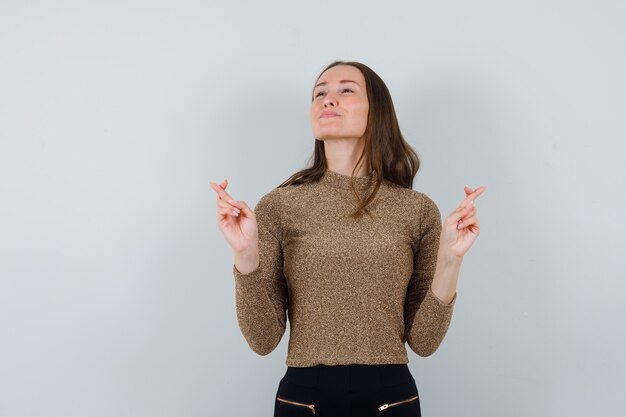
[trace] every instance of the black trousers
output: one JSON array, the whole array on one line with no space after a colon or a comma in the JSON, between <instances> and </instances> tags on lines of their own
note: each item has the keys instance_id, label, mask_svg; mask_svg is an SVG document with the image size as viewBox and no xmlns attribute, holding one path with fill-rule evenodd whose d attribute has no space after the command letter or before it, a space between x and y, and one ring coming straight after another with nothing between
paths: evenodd
<instances>
[{"instance_id":1,"label":"black trousers","mask_svg":"<svg viewBox=\"0 0 626 417\"><path fill-rule=\"evenodd\" d=\"M310 367L288 367L279 384L275 400L274 417L295 417L304 416L327 417L421 417L420 401L416 384L407 364L381 364L375 365L355 364L330 366L322 364Z\"/></svg>"}]
</instances>

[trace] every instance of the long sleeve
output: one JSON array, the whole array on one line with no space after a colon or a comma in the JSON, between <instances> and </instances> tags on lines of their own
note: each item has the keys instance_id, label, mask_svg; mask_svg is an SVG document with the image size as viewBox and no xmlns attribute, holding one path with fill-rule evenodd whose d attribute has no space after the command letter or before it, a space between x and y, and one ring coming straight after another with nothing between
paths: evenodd
<instances>
[{"instance_id":1,"label":"long sleeve","mask_svg":"<svg viewBox=\"0 0 626 417\"><path fill-rule=\"evenodd\" d=\"M233 272L235 280L236 311L239 326L242 333L252 350L260 355L266 355L275 349L282 337L286 329L287 285L283 272L283 255L281 245L282 231L280 225L280 205L278 189L275 188L259 200L254 210L258 227L259 254L260 262L258 268L247 274L241 274L233 263Z\"/></svg>"},{"instance_id":2,"label":"long sleeve","mask_svg":"<svg viewBox=\"0 0 626 417\"><path fill-rule=\"evenodd\" d=\"M445 336L451 320L453 309L456 299L456 292L450 304L446 304L434 295L431 288L437 262L437 257L442 226L440 212L434 201L425 194L421 193L421 201L419 233L414 250L414 269L409 284L405 301L405 312L406 340L412 350L419 355L424 357L433 354L437 349Z\"/></svg>"}]
</instances>

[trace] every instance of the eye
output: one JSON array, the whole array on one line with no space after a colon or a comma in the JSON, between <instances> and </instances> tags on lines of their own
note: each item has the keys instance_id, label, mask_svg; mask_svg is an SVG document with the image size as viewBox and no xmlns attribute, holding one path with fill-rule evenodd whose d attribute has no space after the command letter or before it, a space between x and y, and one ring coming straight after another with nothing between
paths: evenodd
<instances>
[{"instance_id":1,"label":"eye","mask_svg":"<svg viewBox=\"0 0 626 417\"><path fill-rule=\"evenodd\" d=\"M348 88L345 88L340 91L343 93L348 92L352 92L354 91Z\"/></svg>"},{"instance_id":2,"label":"eye","mask_svg":"<svg viewBox=\"0 0 626 417\"><path fill-rule=\"evenodd\" d=\"M325 93L322 91L320 91L316 93L315 96L316 98L321 96Z\"/></svg>"}]
</instances>

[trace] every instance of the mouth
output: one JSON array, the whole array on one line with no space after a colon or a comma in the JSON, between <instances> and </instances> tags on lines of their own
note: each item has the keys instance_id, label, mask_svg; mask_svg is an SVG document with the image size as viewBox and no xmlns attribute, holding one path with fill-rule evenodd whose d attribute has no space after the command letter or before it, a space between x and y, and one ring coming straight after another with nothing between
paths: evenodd
<instances>
[{"instance_id":1,"label":"mouth","mask_svg":"<svg viewBox=\"0 0 626 417\"><path fill-rule=\"evenodd\" d=\"M337 113L335 112L330 112L326 111L328 112L323 112L320 116L320 118L328 118L337 117L341 116Z\"/></svg>"}]
</instances>

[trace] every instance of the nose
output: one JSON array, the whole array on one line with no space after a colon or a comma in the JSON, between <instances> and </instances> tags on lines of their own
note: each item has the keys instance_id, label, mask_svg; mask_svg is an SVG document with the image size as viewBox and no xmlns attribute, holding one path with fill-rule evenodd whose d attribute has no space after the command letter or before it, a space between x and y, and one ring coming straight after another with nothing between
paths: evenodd
<instances>
[{"instance_id":1,"label":"nose","mask_svg":"<svg viewBox=\"0 0 626 417\"><path fill-rule=\"evenodd\" d=\"M337 101L330 93L326 95L324 102L324 107L334 107L337 105Z\"/></svg>"}]
</instances>

